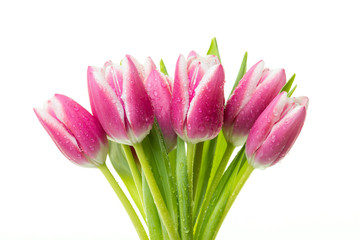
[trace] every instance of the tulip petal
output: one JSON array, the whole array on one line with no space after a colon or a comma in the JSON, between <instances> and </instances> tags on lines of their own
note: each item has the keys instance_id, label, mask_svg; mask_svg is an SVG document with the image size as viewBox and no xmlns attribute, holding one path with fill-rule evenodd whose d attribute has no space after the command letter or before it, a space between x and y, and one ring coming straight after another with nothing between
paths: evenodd
<instances>
[{"instance_id":1,"label":"tulip petal","mask_svg":"<svg viewBox=\"0 0 360 240\"><path fill-rule=\"evenodd\" d=\"M274 125L271 131L261 146L256 152L254 158L257 159L254 167L266 168L267 167L273 165L283 158L287 154L297 138L301 130L304 123L306 114L306 110L305 106L297 106L289 111L286 116Z\"/></svg>"},{"instance_id":2,"label":"tulip petal","mask_svg":"<svg viewBox=\"0 0 360 240\"><path fill-rule=\"evenodd\" d=\"M57 119L45 110L41 109L33 109L40 122L45 129L53 140L59 149L68 159L77 164L83 166L94 166L89 163L82 150L79 146L76 139L62 123Z\"/></svg>"},{"instance_id":3,"label":"tulip petal","mask_svg":"<svg viewBox=\"0 0 360 240\"><path fill-rule=\"evenodd\" d=\"M69 129L71 133L75 136L80 148L82 149L87 156L96 161L98 156L97 155L104 145L107 145L107 141L105 133L104 133L100 124L96 118L94 117L85 109L79 104L70 98L60 94L56 94L51 101L51 105L57 118ZM104 158L100 156L101 162L97 162L101 164Z\"/></svg>"},{"instance_id":4,"label":"tulip petal","mask_svg":"<svg viewBox=\"0 0 360 240\"><path fill-rule=\"evenodd\" d=\"M223 121L224 99L224 81L225 77L222 65L215 65L206 72L198 86L195 90L195 95L190 104L190 107L187 116L186 129L188 138L194 143L206 140L211 139L217 135L221 129Z\"/></svg>"},{"instance_id":5,"label":"tulip petal","mask_svg":"<svg viewBox=\"0 0 360 240\"><path fill-rule=\"evenodd\" d=\"M240 81L238 85L233 92L226 104L224 112L224 133L226 138L232 142L236 142L236 137L231 135L233 134L234 123L236 119L240 112L250 100L261 78L264 68L264 61L260 61L252 67L247 72Z\"/></svg>"},{"instance_id":6,"label":"tulip petal","mask_svg":"<svg viewBox=\"0 0 360 240\"><path fill-rule=\"evenodd\" d=\"M187 112L189 107L189 91L188 93L189 86L189 82L187 72L187 63L183 55L180 55L177 61L176 65L174 81L173 88L173 93L170 110L172 125L176 133L182 137L184 137L184 126L186 119Z\"/></svg>"},{"instance_id":7,"label":"tulip petal","mask_svg":"<svg viewBox=\"0 0 360 240\"><path fill-rule=\"evenodd\" d=\"M248 102L239 113L235 120L232 134L234 140L234 145L237 146L244 144L249 133L251 128L256 120L259 116L270 103L277 95L286 82L285 71L282 69L276 70L266 71L265 76L260 81L262 82L257 85L256 89L251 98Z\"/></svg>"},{"instance_id":8,"label":"tulip petal","mask_svg":"<svg viewBox=\"0 0 360 240\"><path fill-rule=\"evenodd\" d=\"M93 67L88 67L88 87L91 106L92 111L95 117L98 119L106 133L107 133L112 140L123 143L129 143L127 134L125 126L125 115L122 103L120 101L114 90L107 82L101 70L97 68Z\"/></svg>"},{"instance_id":9,"label":"tulip petal","mask_svg":"<svg viewBox=\"0 0 360 240\"><path fill-rule=\"evenodd\" d=\"M220 64L220 63L217 57L213 55L209 55L205 57L198 56L195 52L191 53L189 54L190 58L188 58L187 67L188 76L189 80L189 101L191 102L193 97L195 93L195 90L200 82L204 75L212 66Z\"/></svg>"},{"instance_id":10,"label":"tulip petal","mask_svg":"<svg viewBox=\"0 0 360 240\"><path fill-rule=\"evenodd\" d=\"M278 114L289 104L288 99L286 95L286 92L282 92L273 99L273 100L261 114L255 122L253 126L250 131L249 135L247 139L246 148L246 153L248 157L253 156L256 151L262 144L271 131L273 125L281 118L281 114Z\"/></svg>"},{"instance_id":11,"label":"tulip petal","mask_svg":"<svg viewBox=\"0 0 360 240\"><path fill-rule=\"evenodd\" d=\"M127 59L126 61L131 61L132 64L136 69L140 78L141 78L142 82L144 81L145 77L145 70L143 65L138 62L135 58L130 55L126 55L124 60ZM155 67L156 69L156 66Z\"/></svg>"},{"instance_id":12,"label":"tulip petal","mask_svg":"<svg viewBox=\"0 0 360 240\"><path fill-rule=\"evenodd\" d=\"M102 71L106 81L116 94L117 95L119 99L122 94L122 84L123 80L122 77L122 72L120 66L115 64L110 61L109 61L104 64Z\"/></svg>"},{"instance_id":13,"label":"tulip petal","mask_svg":"<svg viewBox=\"0 0 360 240\"><path fill-rule=\"evenodd\" d=\"M148 77L145 81L145 86L151 100L155 115L159 124L160 128L165 140L166 146L168 151L174 148L176 143L176 134L173 129L171 124L170 113L171 92L170 87L168 81L164 75L160 73L155 69L150 73Z\"/></svg>"},{"instance_id":14,"label":"tulip petal","mask_svg":"<svg viewBox=\"0 0 360 240\"><path fill-rule=\"evenodd\" d=\"M131 142L141 142L144 138L149 132L152 126L154 117L152 108L150 100L148 95L147 95L141 74L138 70L138 68L132 57L127 55L124 59L122 64L123 70L123 93L121 97L122 101L123 101L127 120L127 124L129 124L128 131L128 135Z\"/></svg>"},{"instance_id":15,"label":"tulip petal","mask_svg":"<svg viewBox=\"0 0 360 240\"><path fill-rule=\"evenodd\" d=\"M144 66L144 76L145 76L144 80L148 79L147 78L153 70L156 70L156 66L150 57L148 57L145 59Z\"/></svg>"}]
</instances>

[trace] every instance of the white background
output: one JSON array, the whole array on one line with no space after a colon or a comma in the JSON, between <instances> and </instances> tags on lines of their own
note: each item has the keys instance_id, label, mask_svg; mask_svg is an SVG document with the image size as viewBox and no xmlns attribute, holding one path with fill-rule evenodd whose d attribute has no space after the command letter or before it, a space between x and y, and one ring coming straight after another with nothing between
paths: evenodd
<instances>
[{"instance_id":1,"label":"white background","mask_svg":"<svg viewBox=\"0 0 360 240\"><path fill-rule=\"evenodd\" d=\"M100 172L95 169L84 169L76 166L63 157L37 120L31 108L40 106L55 93L62 93L71 97L89 109L86 80L87 65L101 66L107 59L118 62L127 54L134 55L141 63L148 54L157 62L163 57L171 76L179 53L187 54L192 48L202 54L206 53L212 37L216 36L226 74L226 90L228 94L236 75L244 52L249 51L248 66L263 58L269 68L285 68L289 78L296 71L298 88L293 96L306 95L310 98L308 115L303 131L290 153L281 163L264 171L255 171L239 196L218 235L218 239L360 239L360 217L359 96L359 65L360 43L359 28L360 18L356 1L227 1L146 1L1 1L0 6L0 77L1 135L0 196L0 239L136 239L137 235L123 208Z\"/></svg>"}]
</instances>

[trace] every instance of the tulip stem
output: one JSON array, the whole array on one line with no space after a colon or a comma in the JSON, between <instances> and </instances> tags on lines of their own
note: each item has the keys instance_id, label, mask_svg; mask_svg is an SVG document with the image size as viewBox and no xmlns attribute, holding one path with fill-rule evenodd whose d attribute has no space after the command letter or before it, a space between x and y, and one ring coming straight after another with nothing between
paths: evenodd
<instances>
[{"instance_id":1,"label":"tulip stem","mask_svg":"<svg viewBox=\"0 0 360 240\"><path fill-rule=\"evenodd\" d=\"M147 240L149 239L145 230L141 222L131 204L119 185L112 174L109 170L105 163L102 165L98 166L98 168L103 174L113 189L116 194L123 205L131 220L137 232L140 239L143 240Z\"/></svg>"},{"instance_id":2,"label":"tulip stem","mask_svg":"<svg viewBox=\"0 0 360 240\"><path fill-rule=\"evenodd\" d=\"M190 188L191 184L189 184L187 160L189 160L185 156L185 145L183 140L178 137L177 144L176 170L176 181L178 198L180 218L180 231L181 239L188 240L193 239L192 223L192 219L191 212L192 214Z\"/></svg>"},{"instance_id":3,"label":"tulip stem","mask_svg":"<svg viewBox=\"0 0 360 240\"><path fill-rule=\"evenodd\" d=\"M158 210L160 217L169 235L170 239L180 240L177 230L164 201L163 197L158 186L155 178L151 169L148 158L144 151L143 146L139 143L133 145L135 149L142 167L144 172L144 174L148 184L156 206Z\"/></svg>"},{"instance_id":4,"label":"tulip stem","mask_svg":"<svg viewBox=\"0 0 360 240\"><path fill-rule=\"evenodd\" d=\"M135 162L134 157L131 151L130 146L122 144L121 145L123 150L125 154L127 162L128 162L130 170L132 175L138 192L140 199L141 203L143 204L142 184L142 181L140 173L138 168Z\"/></svg>"},{"instance_id":5,"label":"tulip stem","mask_svg":"<svg viewBox=\"0 0 360 240\"><path fill-rule=\"evenodd\" d=\"M246 159L242 159L246 162L244 164L239 171L239 172L236 178L235 183L229 198L226 205L223 213L219 222L216 227L213 237L214 240L216 236L227 214L235 200L244 185L253 171L254 169L250 164L249 166L247 159L245 158Z\"/></svg>"},{"instance_id":6,"label":"tulip stem","mask_svg":"<svg viewBox=\"0 0 360 240\"><path fill-rule=\"evenodd\" d=\"M189 187L190 200L190 204L192 205L193 199L193 183L194 177L193 173L194 167L194 161L196 150L196 144L195 144L188 142L187 145L187 154L186 158L187 164L187 171Z\"/></svg>"},{"instance_id":7,"label":"tulip stem","mask_svg":"<svg viewBox=\"0 0 360 240\"><path fill-rule=\"evenodd\" d=\"M235 148L232 144L228 143L225 152L219 165L213 178L211 182L208 183L208 186L205 195L203 203L200 209L200 212L195 224L195 237L198 236L202 224L205 217L205 214L210 203L210 201L215 190L223 174L229 160Z\"/></svg>"},{"instance_id":8,"label":"tulip stem","mask_svg":"<svg viewBox=\"0 0 360 240\"><path fill-rule=\"evenodd\" d=\"M200 167L198 175L198 179L196 184L196 188L194 188L194 200L193 217L193 221L194 223L199 213L204 197L207 187L207 186L210 176L211 169L213 164L213 160L215 152L217 142L217 138L213 139L205 142L203 148L203 154L201 160Z\"/></svg>"},{"instance_id":9,"label":"tulip stem","mask_svg":"<svg viewBox=\"0 0 360 240\"><path fill-rule=\"evenodd\" d=\"M201 166L203 150L204 142L200 142L196 144L196 148L195 152L193 170L193 198L195 198L195 194L197 190L198 186L199 178L199 174Z\"/></svg>"},{"instance_id":10,"label":"tulip stem","mask_svg":"<svg viewBox=\"0 0 360 240\"><path fill-rule=\"evenodd\" d=\"M236 147L229 143L228 144L222 159L219 165L213 178L211 183L208 185L210 186L208 190L209 190L209 196L210 198L221 179L221 178L224 172L228 162L235 148Z\"/></svg>"}]
</instances>

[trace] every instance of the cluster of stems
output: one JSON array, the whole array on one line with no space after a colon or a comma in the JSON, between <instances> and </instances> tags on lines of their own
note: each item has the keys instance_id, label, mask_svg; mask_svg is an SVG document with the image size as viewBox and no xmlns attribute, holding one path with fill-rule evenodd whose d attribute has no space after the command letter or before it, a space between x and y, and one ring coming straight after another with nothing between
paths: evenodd
<instances>
[{"instance_id":1,"label":"cluster of stems","mask_svg":"<svg viewBox=\"0 0 360 240\"><path fill-rule=\"evenodd\" d=\"M116 171L122 179L136 206L136 211L104 163L99 168L111 185L127 212L138 234L140 239L215 239L217 234L224 219L245 182L253 171L253 167L249 165L245 156L243 146L225 170L235 148L233 145L227 143L222 132L214 139L196 144L186 143L180 138L177 139L177 146L172 152L167 153L159 127L156 122L154 127L144 141L131 147L127 145L110 142L110 159ZM148 231L145 231L143 223L147 225ZM141 216L142 220L140 220L138 212Z\"/></svg>"}]
</instances>

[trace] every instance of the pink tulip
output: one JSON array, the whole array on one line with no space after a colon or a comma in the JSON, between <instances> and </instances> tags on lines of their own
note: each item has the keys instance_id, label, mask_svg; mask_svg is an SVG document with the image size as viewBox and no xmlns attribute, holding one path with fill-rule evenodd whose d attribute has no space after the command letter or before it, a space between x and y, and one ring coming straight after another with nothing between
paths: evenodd
<instances>
[{"instance_id":1,"label":"pink tulip","mask_svg":"<svg viewBox=\"0 0 360 240\"><path fill-rule=\"evenodd\" d=\"M152 58L147 58L144 65L145 69L145 87L151 100L155 116L162 132L167 150L169 153L175 146L177 137L175 133L171 124L170 113L170 105L172 93L172 86L170 78L166 76L157 70L155 65L151 59Z\"/></svg>"},{"instance_id":2,"label":"pink tulip","mask_svg":"<svg viewBox=\"0 0 360 240\"><path fill-rule=\"evenodd\" d=\"M171 102L171 119L174 130L181 138L192 143L208 140L213 138L220 132L223 121L224 99L224 71L222 66L216 56L212 56L201 57L194 52L191 52L187 60L180 54L176 66L173 90L173 94Z\"/></svg>"},{"instance_id":3,"label":"pink tulip","mask_svg":"<svg viewBox=\"0 0 360 240\"><path fill-rule=\"evenodd\" d=\"M89 167L95 167L104 164L108 151L108 143L106 135L97 119L94 117L85 109L73 100L63 95L57 94L46 103L44 109L34 109L36 115L43 126L55 143L61 152L71 161L79 165Z\"/></svg>"},{"instance_id":4,"label":"pink tulip","mask_svg":"<svg viewBox=\"0 0 360 240\"><path fill-rule=\"evenodd\" d=\"M123 60L121 66L107 61L102 68L92 67L88 67L88 87L91 106L94 116L98 118L105 131L112 140L121 143L130 145L141 142L149 132L153 123L153 112L150 100L147 94L143 83L145 72L144 68L133 58L127 55Z\"/></svg>"},{"instance_id":5,"label":"pink tulip","mask_svg":"<svg viewBox=\"0 0 360 240\"><path fill-rule=\"evenodd\" d=\"M265 168L274 165L288 153L298 136L303 126L309 101L307 97L288 98L286 92L283 92L275 98L263 112L256 121L249 134L246 145L246 154L251 165L256 168Z\"/></svg>"},{"instance_id":6,"label":"pink tulip","mask_svg":"<svg viewBox=\"0 0 360 240\"><path fill-rule=\"evenodd\" d=\"M223 132L228 142L235 146L239 146L244 144L251 128L258 117L279 92L286 82L286 78L284 69L278 69L274 70L264 69L264 61L259 61L244 75L227 102L224 113L224 121Z\"/></svg>"}]
</instances>

